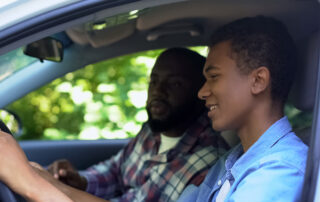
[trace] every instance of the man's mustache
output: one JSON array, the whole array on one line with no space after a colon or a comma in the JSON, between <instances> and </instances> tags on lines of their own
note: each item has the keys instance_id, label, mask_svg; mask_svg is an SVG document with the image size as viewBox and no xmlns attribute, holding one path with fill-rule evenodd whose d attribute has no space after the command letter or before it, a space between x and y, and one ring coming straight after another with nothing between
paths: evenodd
<instances>
[{"instance_id":1,"label":"man's mustache","mask_svg":"<svg viewBox=\"0 0 320 202\"><path fill-rule=\"evenodd\" d=\"M149 107L154 104L156 103L160 103L170 106L170 104L167 100L158 98L153 98L155 99L151 99L151 100L147 102L147 106L149 106Z\"/></svg>"}]
</instances>

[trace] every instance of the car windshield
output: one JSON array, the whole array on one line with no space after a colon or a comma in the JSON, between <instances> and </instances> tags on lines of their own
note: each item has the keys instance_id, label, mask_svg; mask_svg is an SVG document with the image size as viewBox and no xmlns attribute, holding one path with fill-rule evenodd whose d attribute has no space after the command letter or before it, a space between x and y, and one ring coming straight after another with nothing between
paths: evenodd
<instances>
[{"instance_id":1,"label":"car windshield","mask_svg":"<svg viewBox=\"0 0 320 202\"><path fill-rule=\"evenodd\" d=\"M33 0L8 0L4 1L0 1L0 14L1 16L5 16L7 17L1 19L0 24L0 30L4 30L3 29L23 21L24 20L28 19L43 13L57 8L62 7L75 2L80 1L78 0L57 0L53 1Z\"/></svg>"},{"instance_id":2,"label":"car windshield","mask_svg":"<svg viewBox=\"0 0 320 202\"><path fill-rule=\"evenodd\" d=\"M37 61L37 59L24 55L23 50L23 48L19 48L0 56L0 62L1 60L0 67L0 82L7 78L11 75L20 70L27 67L31 64Z\"/></svg>"}]
</instances>

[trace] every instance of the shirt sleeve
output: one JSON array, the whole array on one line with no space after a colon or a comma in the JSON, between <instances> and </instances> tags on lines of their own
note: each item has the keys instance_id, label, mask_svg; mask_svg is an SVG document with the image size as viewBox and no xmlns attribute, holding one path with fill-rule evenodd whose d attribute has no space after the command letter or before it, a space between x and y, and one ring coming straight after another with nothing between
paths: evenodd
<instances>
[{"instance_id":1,"label":"shirt sleeve","mask_svg":"<svg viewBox=\"0 0 320 202\"><path fill-rule=\"evenodd\" d=\"M297 201L300 197L303 184L304 177L304 173L300 170L292 165L288 165L284 163L273 162L262 166L253 172L249 173L238 185L236 191L232 193L229 193L229 198L228 202L247 202L249 198L250 201L263 202L271 202L293 201Z\"/></svg>"},{"instance_id":2,"label":"shirt sleeve","mask_svg":"<svg viewBox=\"0 0 320 202\"><path fill-rule=\"evenodd\" d=\"M129 153L133 150L135 143L136 145L137 138L133 138L122 150L120 150L117 154L111 158L96 165L94 165L83 171L80 171L80 175L84 176L87 180L87 187L86 192L87 192L96 196L107 199L115 197L121 194L123 190L123 184L121 168L121 164L125 161Z\"/></svg>"}]
</instances>

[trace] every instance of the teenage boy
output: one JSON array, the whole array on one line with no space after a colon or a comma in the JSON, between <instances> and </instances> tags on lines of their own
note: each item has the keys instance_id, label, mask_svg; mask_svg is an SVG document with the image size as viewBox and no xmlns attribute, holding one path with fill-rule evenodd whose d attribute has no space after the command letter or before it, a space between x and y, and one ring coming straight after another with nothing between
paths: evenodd
<instances>
[{"instance_id":1,"label":"teenage boy","mask_svg":"<svg viewBox=\"0 0 320 202\"><path fill-rule=\"evenodd\" d=\"M281 22L269 17L257 16L258 17L245 18L235 21L220 28L213 34L209 52L203 72L206 79L205 83L198 93L199 97L205 101L209 111L208 115L212 121L213 128L219 131L234 129L242 142L223 157L212 167L203 183L198 187L193 185L187 187L179 199L180 202L193 201L203 202L208 201L218 202L223 201L260 201L295 201L299 200L303 183L308 147L294 134L286 116L284 116L284 107L293 79L296 66L295 57L295 49L293 41L286 28Z\"/></svg>"}]
</instances>

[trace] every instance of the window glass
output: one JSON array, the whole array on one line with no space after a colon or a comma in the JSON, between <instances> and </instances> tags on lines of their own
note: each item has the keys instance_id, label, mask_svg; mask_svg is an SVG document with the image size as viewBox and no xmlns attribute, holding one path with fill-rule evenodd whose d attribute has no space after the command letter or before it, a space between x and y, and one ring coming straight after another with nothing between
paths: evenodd
<instances>
[{"instance_id":1,"label":"window glass","mask_svg":"<svg viewBox=\"0 0 320 202\"><path fill-rule=\"evenodd\" d=\"M135 136L140 129L143 122L147 121L147 114L145 110L145 104L147 96L148 78L156 58L162 50L153 50L119 57L93 64L59 78L37 90L16 101L7 107L10 111L14 112L20 117L23 128L22 134L18 139L49 139L53 140L70 139L86 139L127 138ZM205 47L196 47L192 49L204 54L207 52Z\"/></svg>"},{"instance_id":2,"label":"window glass","mask_svg":"<svg viewBox=\"0 0 320 202\"><path fill-rule=\"evenodd\" d=\"M285 113L289 120L292 126L294 132L295 131L299 131L309 127L311 127L313 114L311 113L313 112L306 112L296 109L291 103L287 103L285 106Z\"/></svg>"},{"instance_id":3,"label":"window glass","mask_svg":"<svg viewBox=\"0 0 320 202\"><path fill-rule=\"evenodd\" d=\"M0 81L1 81L8 77L12 74L21 69L26 67L30 64L36 61L37 61L37 59L24 55L23 50L23 48L19 48L0 56L0 62L1 60L0 67Z\"/></svg>"},{"instance_id":4,"label":"window glass","mask_svg":"<svg viewBox=\"0 0 320 202\"><path fill-rule=\"evenodd\" d=\"M13 25L24 20L31 18L43 13L48 12L57 8L62 7L75 2L80 1L78 0L61 0L47 1L25 0L4 0L0 1L0 15L3 16L7 16L1 20L0 23L0 29L4 29L5 28Z\"/></svg>"}]
</instances>

